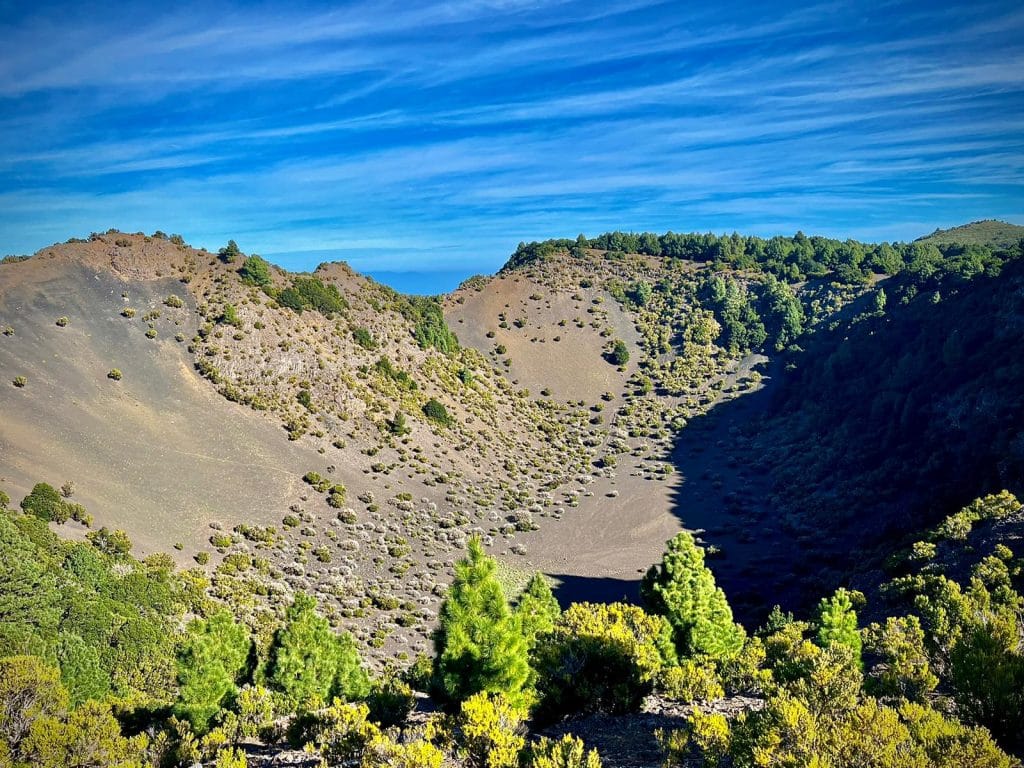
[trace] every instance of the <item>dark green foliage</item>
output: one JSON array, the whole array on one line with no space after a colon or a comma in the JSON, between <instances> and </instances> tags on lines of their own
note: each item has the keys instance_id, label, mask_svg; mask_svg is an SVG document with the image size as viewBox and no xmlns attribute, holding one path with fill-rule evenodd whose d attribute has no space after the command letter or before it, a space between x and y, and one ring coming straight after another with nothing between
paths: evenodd
<instances>
[{"instance_id":1,"label":"dark green foliage","mask_svg":"<svg viewBox=\"0 0 1024 768\"><path fill-rule=\"evenodd\" d=\"M738 424L743 439L753 438L755 451L739 461L754 460L779 501L761 508L753 504L747 524L761 536L785 519L784 539L813 542L838 572L882 561L878 555L910 531L929 526L983 492L1024 487L1024 456L1018 436L1024 431L1024 410L1019 406L1018 388L1008 385L1024 376L1024 337L1014 325L1024 313L1024 260L1007 262L997 279L982 274L966 282L957 273L941 272L923 280L908 272L885 282L887 301L884 315L874 315L869 296L864 301L869 315L800 337L807 351L799 355L756 424ZM780 600L771 584L751 586L767 602ZM925 294L939 289L945 298L936 305ZM804 594L808 603L821 595Z\"/></svg>"},{"instance_id":2,"label":"dark green foliage","mask_svg":"<svg viewBox=\"0 0 1024 768\"><path fill-rule=\"evenodd\" d=\"M769 341L776 351L780 351L795 341L802 333L805 320L803 307L789 286L769 275L765 281L762 297L763 310L762 314Z\"/></svg>"},{"instance_id":3,"label":"dark green foliage","mask_svg":"<svg viewBox=\"0 0 1024 768\"><path fill-rule=\"evenodd\" d=\"M305 408L310 411L314 410L311 393L308 389L300 389L296 397L297 401Z\"/></svg>"},{"instance_id":4,"label":"dark green foliage","mask_svg":"<svg viewBox=\"0 0 1024 768\"><path fill-rule=\"evenodd\" d=\"M721 588L716 586L713 574L704 564L704 550L698 546L690 532L681 532L668 542L668 548L660 564L650 567L642 582L641 594L645 602L653 612L666 616L673 629L676 647L682 656L702 655L717 659L728 659L737 655L743 647L745 636L743 628L733 622L732 611Z\"/></svg>"},{"instance_id":5,"label":"dark green foliage","mask_svg":"<svg viewBox=\"0 0 1024 768\"><path fill-rule=\"evenodd\" d=\"M352 330L353 339L361 347L368 350L372 350L376 349L378 345L372 336L369 330L363 327L358 327Z\"/></svg>"},{"instance_id":6,"label":"dark green foliage","mask_svg":"<svg viewBox=\"0 0 1024 768\"><path fill-rule=\"evenodd\" d=\"M20 505L23 511L46 521L63 522L67 520L68 516L64 509L64 502L57 490L47 483L38 483L22 501Z\"/></svg>"},{"instance_id":7,"label":"dark green foliage","mask_svg":"<svg viewBox=\"0 0 1024 768\"><path fill-rule=\"evenodd\" d=\"M531 651L542 636L552 631L555 623L561 613L560 607L552 592L547 580L539 571L532 576L520 596L515 607L514 614L528 647Z\"/></svg>"},{"instance_id":8,"label":"dark green foliage","mask_svg":"<svg viewBox=\"0 0 1024 768\"><path fill-rule=\"evenodd\" d=\"M432 398L423 405L422 409L425 416L432 421L443 426L450 426L452 422L447 410L443 404L434 398Z\"/></svg>"},{"instance_id":9,"label":"dark green foliage","mask_svg":"<svg viewBox=\"0 0 1024 768\"><path fill-rule=\"evenodd\" d=\"M399 309L405 318L414 324L413 335L421 349L434 348L446 355L451 355L458 351L460 345L455 335L446 324L441 306L436 299L429 297L410 297L402 297Z\"/></svg>"},{"instance_id":10,"label":"dark green foliage","mask_svg":"<svg viewBox=\"0 0 1024 768\"><path fill-rule=\"evenodd\" d=\"M170 570L154 561L148 566L121 555L116 559L86 543L64 542L48 530L45 522L33 515L0 515L0 648L10 652L34 653L58 664L75 703L110 693L140 705L150 702L167 702L174 683L173 664L174 630L182 607L175 596Z\"/></svg>"},{"instance_id":11,"label":"dark green foliage","mask_svg":"<svg viewBox=\"0 0 1024 768\"><path fill-rule=\"evenodd\" d=\"M293 277L291 285L278 293L276 297L278 304L300 313L307 309L315 310L325 315L341 312L348 308L348 303L333 284L326 284L317 277Z\"/></svg>"},{"instance_id":12,"label":"dark green foliage","mask_svg":"<svg viewBox=\"0 0 1024 768\"><path fill-rule=\"evenodd\" d=\"M293 310L301 314L307 308L302 296L294 287L290 286L282 290L276 294L276 300L279 305Z\"/></svg>"},{"instance_id":13,"label":"dark green foliage","mask_svg":"<svg viewBox=\"0 0 1024 768\"><path fill-rule=\"evenodd\" d=\"M543 261L557 254L566 252L573 248L577 245L577 241L566 239L528 243L520 242L515 252L501 269L499 275L538 261ZM586 243L585 237L582 243Z\"/></svg>"},{"instance_id":14,"label":"dark green foliage","mask_svg":"<svg viewBox=\"0 0 1024 768\"><path fill-rule=\"evenodd\" d=\"M268 262L258 255L254 254L246 258L245 262L238 271L244 283L260 287L270 286L271 280L270 266Z\"/></svg>"},{"instance_id":15,"label":"dark green foliage","mask_svg":"<svg viewBox=\"0 0 1024 768\"><path fill-rule=\"evenodd\" d=\"M610 713L614 714L637 710L645 696L653 690L654 682L663 666L675 662L671 627L663 617L648 615L638 607L620 603L607 605L580 603L570 606L555 623L553 631L539 642L532 657L538 674L537 691L541 698L538 713L542 719L557 719L565 714L578 711Z\"/></svg>"},{"instance_id":16,"label":"dark green foliage","mask_svg":"<svg viewBox=\"0 0 1024 768\"><path fill-rule=\"evenodd\" d=\"M702 300L713 310L723 330L717 342L734 354L759 349L768 337L763 322L754 305L755 299L744 285L731 277L722 277L716 275L707 281L702 292Z\"/></svg>"},{"instance_id":17,"label":"dark green foliage","mask_svg":"<svg viewBox=\"0 0 1024 768\"><path fill-rule=\"evenodd\" d=\"M276 632L271 652L269 679L274 688L280 691L295 711L314 709L338 697L348 701L364 698L369 690L369 681L351 637L346 634L336 634L325 619L317 613L315 598L299 592L287 612L284 626Z\"/></svg>"},{"instance_id":18,"label":"dark green foliage","mask_svg":"<svg viewBox=\"0 0 1024 768\"><path fill-rule=\"evenodd\" d=\"M413 391L417 389L416 383L409 374L393 365L389 359L382 357L374 364L374 370L381 375L394 382L403 390L408 391Z\"/></svg>"},{"instance_id":19,"label":"dark green foliage","mask_svg":"<svg viewBox=\"0 0 1024 768\"><path fill-rule=\"evenodd\" d=\"M615 340L612 345L610 350L607 355L609 361L615 365L619 366L624 365L628 362L630 357L627 345L621 340Z\"/></svg>"},{"instance_id":20,"label":"dark green foliage","mask_svg":"<svg viewBox=\"0 0 1024 768\"><path fill-rule=\"evenodd\" d=\"M41 560L38 549L9 515L0 515L0 648L6 649L2 653L42 655L55 639L60 619L60 596L57 590L57 581L48 559Z\"/></svg>"},{"instance_id":21,"label":"dark green foliage","mask_svg":"<svg viewBox=\"0 0 1024 768\"><path fill-rule=\"evenodd\" d=\"M198 619L190 623L178 651L177 668L179 687L177 710L200 732L207 730L210 722L229 696L233 695L247 664L251 643L248 630L236 621L228 611L221 609L206 619Z\"/></svg>"},{"instance_id":22,"label":"dark green foliage","mask_svg":"<svg viewBox=\"0 0 1024 768\"><path fill-rule=\"evenodd\" d=\"M989 269L985 262L993 251L1018 249L1021 238L1013 235L959 235L950 237L928 238L909 244L866 244L851 240L841 241L797 232L793 237L773 237L768 240L754 236L668 233L663 235L610 232L589 240L581 235L577 240L558 239L520 245L500 271L504 273L563 254L582 255L585 249L605 250L607 258L621 259L626 253L638 253L699 262L712 262L717 266L772 275L785 282L792 283L829 275L840 282L853 284L866 282L870 273L894 275L915 262L917 271L924 267L923 254L930 263L929 269L945 269L934 257L959 260L961 264L955 269L966 275L971 268ZM636 304L639 296L627 297Z\"/></svg>"},{"instance_id":23,"label":"dark green foliage","mask_svg":"<svg viewBox=\"0 0 1024 768\"><path fill-rule=\"evenodd\" d=\"M238 246L234 240L229 240L226 246L221 248L218 253L222 261L227 264L234 263L242 254Z\"/></svg>"},{"instance_id":24,"label":"dark green foliage","mask_svg":"<svg viewBox=\"0 0 1024 768\"><path fill-rule=\"evenodd\" d=\"M505 694L515 701L521 697L529 675L526 642L506 602L502 588L495 575L496 567L494 560L486 555L479 540L473 537L469 543L467 556L457 563L455 576L439 613L439 626L435 634L434 690L437 696L450 703L458 703L481 691Z\"/></svg>"}]
</instances>

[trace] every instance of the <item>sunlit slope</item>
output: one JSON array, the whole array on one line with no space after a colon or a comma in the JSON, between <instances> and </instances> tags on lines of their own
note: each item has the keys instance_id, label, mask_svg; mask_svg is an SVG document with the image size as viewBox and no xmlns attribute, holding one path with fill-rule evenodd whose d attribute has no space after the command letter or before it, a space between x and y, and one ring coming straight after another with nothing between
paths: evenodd
<instances>
[{"instance_id":1,"label":"sunlit slope","mask_svg":"<svg viewBox=\"0 0 1024 768\"><path fill-rule=\"evenodd\" d=\"M107 525L125 528L142 548L165 550L177 540L196 546L211 519L231 524L241 521L272 522L295 496L302 474L318 458L312 449L281 439L278 428L262 416L222 398L195 373L185 342L194 333L193 300L181 282L169 276L146 281L128 279L82 262L43 259L0 267L0 326L12 329L11 335L0 336L0 415L0 475L9 493L17 498L39 481L75 483L75 498ZM164 304L171 295L183 300L180 309ZM120 381L107 376L114 368L122 372ZM20 375L26 378L23 388L11 384ZM161 315L146 322L142 318L155 310ZM151 323L156 337L146 337Z\"/></svg>"}]
</instances>

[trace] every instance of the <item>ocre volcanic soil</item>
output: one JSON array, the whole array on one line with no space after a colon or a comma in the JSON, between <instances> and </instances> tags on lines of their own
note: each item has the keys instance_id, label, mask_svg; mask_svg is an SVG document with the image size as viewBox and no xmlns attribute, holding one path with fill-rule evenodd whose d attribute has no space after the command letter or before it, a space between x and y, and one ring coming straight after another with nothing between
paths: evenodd
<instances>
[{"instance_id":1,"label":"ocre volcanic soil","mask_svg":"<svg viewBox=\"0 0 1024 768\"><path fill-rule=\"evenodd\" d=\"M249 409L226 401L193 371L191 357L174 337L179 331L187 338L194 334L192 301L179 281L169 278L145 282L121 280L108 272L78 264L49 270L44 261L30 274L21 269L17 285L12 282L9 269L0 283L0 326L14 327L14 335L0 337L0 371L5 379L0 390L0 484L16 500L42 479L56 485L71 479L78 489L74 499L96 514L98 523L130 531L138 554L168 550L179 539L188 546L182 556L199 547L211 520L220 520L230 527L239 522L276 523L295 495L304 471L323 462L315 451L283 439L280 428ZM161 311L156 339L147 339L141 316L154 309ZM162 301L172 293L187 302L181 309L166 308ZM26 376L27 386L18 389L10 384L14 376ZM123 379L115 382L106 376L113 367L122 370ZM136 317L128 320L119 313L128 306L136 310ZM67 327L56 326L59 317L68 317ZM82 530L71 524L67 532Z\"/></svg>"}]
</instances>

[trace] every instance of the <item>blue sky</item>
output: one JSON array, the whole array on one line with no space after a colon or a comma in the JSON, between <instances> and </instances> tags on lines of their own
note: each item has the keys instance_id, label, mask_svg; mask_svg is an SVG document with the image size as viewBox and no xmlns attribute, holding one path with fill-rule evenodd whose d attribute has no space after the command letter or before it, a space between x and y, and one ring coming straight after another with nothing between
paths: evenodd
<instances>
[{"instance_id":1,"label":"blue sky","mask_svg":"<svg viewBox=\"0 0 1024 768\"><path fill-rule=\"evenodd\" d=\"M936 228L986 217L1024 223L1024 9L1019 2L806 4L644 2L554 2L463 0L436 3L58 4L0 1L0 253L28 253L56 241L109 228L180 233L192 244L215 248L230 239L293 270L338 258L409 291L448 289L465 275L496 270L519 241L625 229L792 234L795 230L869 240L907 240Z\"/></svg>"}]
</instances>

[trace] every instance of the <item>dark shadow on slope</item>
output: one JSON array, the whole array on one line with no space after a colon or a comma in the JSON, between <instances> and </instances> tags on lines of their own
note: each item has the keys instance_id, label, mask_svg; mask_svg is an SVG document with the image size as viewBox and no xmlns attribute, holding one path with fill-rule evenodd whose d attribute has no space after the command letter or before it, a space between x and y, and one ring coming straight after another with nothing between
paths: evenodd
<instances>
[{"instance_id":1,"label":"dark shadow on slope","mask_svg":"<svg viewBox=\"0 0 1024 768\"><path fill-rule=\"evenodd\" d=\"M607 577L592 577L564 574L547 574L557 582L552 591L563 609L574 602L585 602L608 603L622 601L633 603L639 602L639 591L640 579L630 580Z\"/></svg>"},{"instance_id":2,"label":"dark shadow on slope","mask_svg":"<svg viewBox=\"0 0 1024 768\"><path fill-rule=\"evenodd\" d=\"M719 405L678 434L672 459L683 480L674 495L674 512L688 529L702 529L702 541L723 551L708 561L733 605L737 619L749 627L758 626L773 603L803 613L837 586L848 585L870 592L882 580L885 557L914 539L925 528L979 496L1003 488L1019 493L1024 475L1024 311L1024 261L1007 263L1002 275L915 286L916 297L900 305L898 283L888 287L891 311L801 339L807 352L769 366L764 389Z\"/></svg>"}]
</instances>

